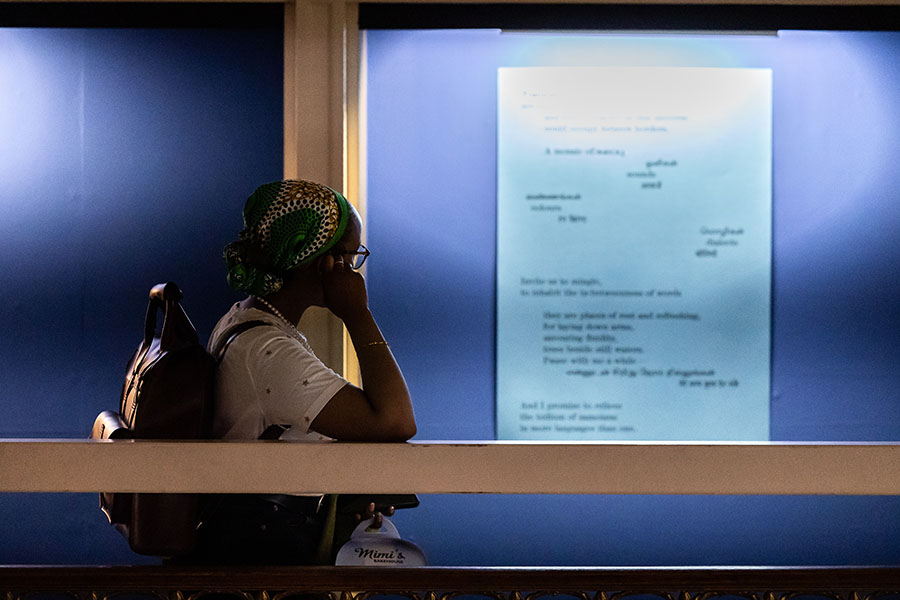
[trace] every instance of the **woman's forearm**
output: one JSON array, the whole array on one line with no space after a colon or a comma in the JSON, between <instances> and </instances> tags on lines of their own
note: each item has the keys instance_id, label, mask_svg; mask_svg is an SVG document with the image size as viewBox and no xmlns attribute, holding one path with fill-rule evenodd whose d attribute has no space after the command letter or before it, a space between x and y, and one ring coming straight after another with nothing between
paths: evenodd
<instances>
[{"instance_id":1,"label":"woman's forearm","mask_svg":"<svg viewBox=\"0 0 900 600\"><path fill-rule=\"evenodd\" d=\"M366 309L344 320L359 361L362 388L378 421L389 424L392 428L396 428L399 436L407 439L415 434L416 429L414 413L406 382L389 346L370 311Z\"/></svg>"}]
</instances>

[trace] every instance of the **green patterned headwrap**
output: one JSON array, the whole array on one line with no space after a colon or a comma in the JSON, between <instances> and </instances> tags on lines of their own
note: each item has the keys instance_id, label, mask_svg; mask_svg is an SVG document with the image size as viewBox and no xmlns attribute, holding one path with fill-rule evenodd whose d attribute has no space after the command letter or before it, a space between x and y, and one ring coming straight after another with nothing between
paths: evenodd
<instances>
[{"instance_id":1,"label":"green patterned headwrap","mask_svg":"<svg viewBox=\"0 0 900 600\"><path fill-rule=\"evenodd\" d=\"M248 198L243 211L244 229L240 232L238 240L225 246L224 257L228 267L227 283L234 289L258 296L264 296L282 289L286 272L308 265L332 248L343 236L349 219L350 209L348 201L340 194L326 186L308 181L287 180L262 185Z\"/></svg>"}]
</instances>

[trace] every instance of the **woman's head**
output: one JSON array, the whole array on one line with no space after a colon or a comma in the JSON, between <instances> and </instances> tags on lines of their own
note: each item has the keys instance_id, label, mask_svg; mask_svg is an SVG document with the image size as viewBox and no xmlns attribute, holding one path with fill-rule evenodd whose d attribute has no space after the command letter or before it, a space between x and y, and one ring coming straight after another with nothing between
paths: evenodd
<instances>
[{"instance_id":1,"label":"woman's head","mask_svg":"<svg viewBox=\"0 0 900 600\"><path fill-rule=\"evenodd\" d=\"M287 180L262 185L248 198L243 211L244 226L237 241L227 245L223 254L228 266L228 283L234 289L258 296L268 295L281 289L289 272L309 266L335 246L343 237L351 220L358 222L354 209L343 196L326 186L308 181Z\"/></svg>"}]
</instances>

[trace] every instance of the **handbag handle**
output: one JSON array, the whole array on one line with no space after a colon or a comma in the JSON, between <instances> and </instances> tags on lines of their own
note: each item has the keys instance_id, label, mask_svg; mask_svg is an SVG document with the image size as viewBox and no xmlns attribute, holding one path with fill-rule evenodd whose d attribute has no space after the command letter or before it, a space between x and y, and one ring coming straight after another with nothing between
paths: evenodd
<instances>
[{"instance_id":1,"label":"handbag handle","mask_svg":"<svg viewBox=\"0 0 900 600\"><path fill-rule=\"evenodd\" d=\"M170 282L154 285L150 290L148 307L145 322L145 329L142 347L149 348L155 335L158 311L163 310L163 323L160 335L160 351L174 350L173 344L197 344L199 340L195 329L180 304L183 294L175 282Z\"/></svg>"},{"instance_id":2,"label":"handbag handle","mask_svg":"<svg viewBox=\"0 0 900 600\"><path fill-rule=\"evenodd\" d=\"M179 302L183 299L183 295L180 289L175 282L171 282L157 284L150 289L150 299L165 303L166 302Z\"/></svg>"}]
</instances>

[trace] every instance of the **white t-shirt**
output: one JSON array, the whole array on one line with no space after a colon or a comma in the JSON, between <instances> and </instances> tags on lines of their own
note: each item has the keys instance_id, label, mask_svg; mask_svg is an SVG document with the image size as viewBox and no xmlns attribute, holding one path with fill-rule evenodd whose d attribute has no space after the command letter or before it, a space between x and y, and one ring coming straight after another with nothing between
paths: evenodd
<instances>
[{"instance_id":1,"label":"white t-shirt","mask_svg":"<svg viewBox=\"0 0 900 600\"><path fill-rule=\"evenodd\" d=\"M239 334L229 345L216 374L213 437L220 439L256 440L266 428L274 424L291 425L281 439L308 441L326 441L330 439L309 429L312 422L332 397L348 382L325 365L315 355L302 334L274 315L255 308L242 309L236 304L219 321L211 334L208 346L213 352L237 324L247 321L263 321L267 325L258 325Z\"/></svg>"}]
</instances>

